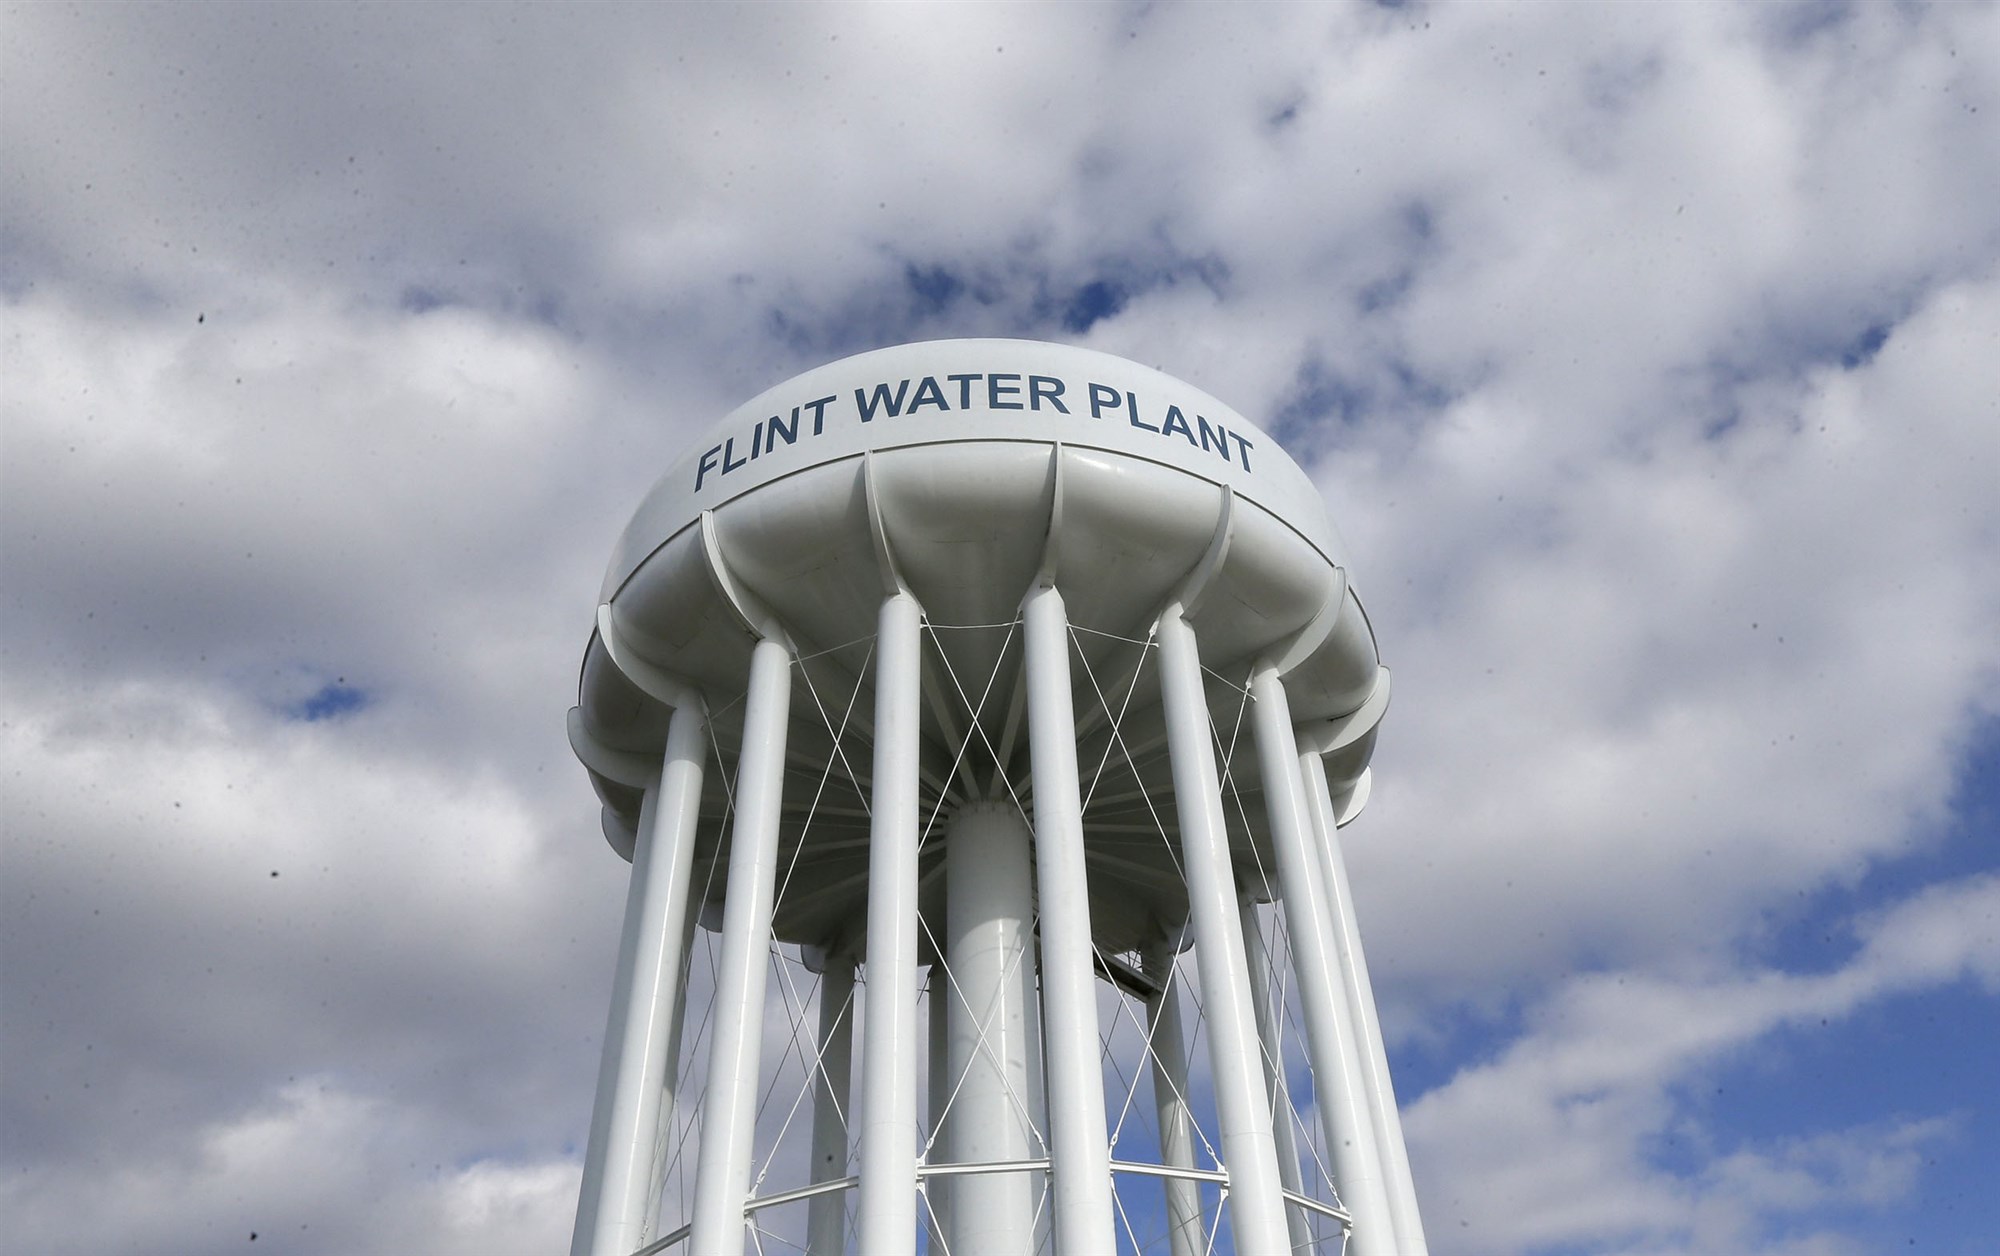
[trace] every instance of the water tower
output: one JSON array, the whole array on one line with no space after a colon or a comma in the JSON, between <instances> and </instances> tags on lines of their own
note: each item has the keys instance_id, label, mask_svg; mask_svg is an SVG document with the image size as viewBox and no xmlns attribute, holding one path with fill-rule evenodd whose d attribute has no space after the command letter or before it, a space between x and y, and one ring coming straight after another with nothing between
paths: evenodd
<instances>
[{"instance_id":1,"label":"water tower","mask_svg":"<svg viewBox=\"0 0 2000 1256\"><path fill-rule=\"evenodd\" d=\"M1423 1253L1424 1243L1336 831L1361 808L1389 681L1319 493L1268 435L1214 398L1154 370L1097 352L1025 341L967 340L901 345L819 367L762 394L698 439L646 497L616 545L586 652L569 737L603 803L603 833L633 867L572 1254L779 1252L1012 1256L1021 1253Z\"/></svg>"}]
</instances>

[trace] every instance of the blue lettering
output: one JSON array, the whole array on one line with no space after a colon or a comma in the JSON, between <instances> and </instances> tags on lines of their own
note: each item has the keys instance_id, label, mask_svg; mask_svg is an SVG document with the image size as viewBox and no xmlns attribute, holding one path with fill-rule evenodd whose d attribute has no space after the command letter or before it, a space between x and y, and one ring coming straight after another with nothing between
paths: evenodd
<instances>
[{"instance_id":1,"label":"blue lettering","mask_svg":"<svg viewBox=\"0 0 2000 1256\"><path fill-rule=\"evenodd\" d=\"M699 460L695 488L698 492L707 473L716 468L718 456L721 452L722 446L718 445L705 452Z\"/></svg>"},{"instance_id":2,"label":"blue lettering","mask_svg":"<svg viewBox=\"0 0 2000 1256\"><path fill-rule=\"evenodd\" d=\"M1205 450L1211 449L1226 461L1230 460L1227 442L1230 435L1226 427L1220 424L1211 425L1204 417L1197 414L1196 419L1200 435L1199 447Z\"/></svg>"},{"instance_id":3,"label":"blue lettering","mask_svg":"<svg viewBox=\"0 0 2000 1256\"><path fill-rule=\"evenodd\" d=\"M806 407L812 411L813 419L812 434L816 436L823 433L824 423L824 408L837 398L833 396L828 396L806 403ZM794 413L796 423L797 409Z\"/></svg>"},{"instance_id":4,"label":"blue lettering","mask_svg":"<svg viewBox=\"0 0 2000 1256\"><path fill-rule=\"evenodd\" d=\"M724 443L722 473L726 474L747 465L748 459L737 459L732 463L731 459L733 454L733 438L727 438Z\"/></svg>"},{"instance_id":5,"label":"blue lettering","mask_svg":"<svg viewBox=\"0 0 2000 1256\"><path fill-rule=\"evenodd\" d=\"M1178 432L1192 445L1196 444L1193 432L1178 406L1170 405L1160 430L1164 434Z\"/></svg>"},{"instance_id":6,"label":"blue lettering","mask_svg":"<svg viewBox=\"0 0 2000 1256\"><path fill-rule=\"evenodd\" d=\"M785 424L780 415L772 415L766 422L766 441L765 448L767 452L776 448L778 438L782 434L786 444L790 445L796 442L800 411L799 407L793 407L789 424Z\"/></svg>"},{"instance_id":7,"label":"blue lettering","mask_svg":"<svg viewBox=\"0 0 2000 1256\"><path fill-rule=\"evenodd\" d=\"M1106 406L1115 409L1120 405L1120 396L1117 391L1107 386L1093 382L1088 385L1090 395L1091 417L1100 418Z\"/></svg>"},{"instance_id":8,"label":"blue lettering","mask_svg":"<svg viewBox=\"0 0 2000 1256\"><path fill-rule=\"evenodd\" d=\"M922 405L933 405L942 410L949 411L950 407L946 401L937 382L934 377L925 376L919 384L910 402L908 412L914 414Z\"/></svg>"},{"instance_id":9,"label":"blue lettering","mask_svg":"<svg viewBox=\"0 0 2000 1256\"><path fill-rule=\"evenodd\" d=\"M960 383L961 396L960 409L966 409L970 407L970 387L972 382L981 378L981 374L955 374L947 376L949 380Z\"/></svg>"},{"instance_id":10,"label":"blue lettering","mask_svg":"<svg viewBox=\"0 0 2000 1256\"><path fill-rule=\"evenodd\" d=\"M1248 451L1254 444L1234 433L1229 433L1229 438L1235 441L1237 445L1241 464L1246 471L1250 470Z\"/></svg>"},{"instance_id":11,"label":"blue lettering","mask_svg":"<svg viewBox=\"0 0 2000 1256\"><path fill-rule=\"evenodd\" d=\"M1060 399L1064 390L1063 381L1058 378L1038 375L1029 376L1030 405L1032 409L1039 411L1042 400L1046 399L1057 411L1066 415L1070 412Z\"/></svg>"},{"instance_id":12,"label":"blue lettering","mask_svg":"<svg viewBox=\"0 0 2000 1256\"><path fill-rule=\"evenodd\" d=\"M879 383L875 386L872 399L863 389L857 388L855 394L860 417L864 424L871 421L878 407L885 408L889 417L896 417L902 412L903 402L910 380L904 379L898 385L892 399L886 383Z\"/></svg>"},{"instance_id":13,"label":"blue lettering","mask_svg":"<svg viewBox=\"0 0 2000 1256\"><path fill-rule=\"evenodd\" d=\"M759 421L753 428L752 438L750 444L750 459L755 460L760 454L763 445L764 425L763 421Z\"/></svg>"},{"instance_id":14,"label":"blue lettering","mask_svg":"<svg viewBox=\"0 0 2000 1256\"><path fill-rule=\"evenodd\" d=\"M1136 404L1136 395L1129 392L1125 394L1128 406L1128 416L1131 426L1158 433L1159 429L1143 422L1139 416Z\"/></svg>"},{"instance_id":15,"label":"blue lettering","mask_svg":"<svg viewBox=\"0 0 2000 1256\"><path fill-rule=\"evenodd\" d=\"M1018 381L1022 377L1018 374L992 374L987 377L988 381L988 404L990 409L1023 409L1023 403L1018 401L1006 402L1001 401L1002 395L1011 396L1018 396L1021 390L1017 383L1011 386L1003 387L1001 381L1005 380Z\"/></svg>"}]
</instances>

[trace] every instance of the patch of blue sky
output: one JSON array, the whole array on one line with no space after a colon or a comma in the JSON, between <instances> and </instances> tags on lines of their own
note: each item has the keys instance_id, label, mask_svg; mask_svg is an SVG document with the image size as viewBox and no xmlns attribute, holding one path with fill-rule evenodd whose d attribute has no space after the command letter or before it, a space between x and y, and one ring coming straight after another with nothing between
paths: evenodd
<instances>
[{"instance_id":1,"label":"patch of blue sky","mask_svg":"<svg viewBox=\"0 0 2000 1256\"><path fill-rule=\"evenodd\" d=\"M521 310L531 320L553 330L567 330L566 312L560 298L554 290L543 290L530 297L525 297Z\"/></svg>"},{"instance_id":2,"label":"patch of blue sky","mask_svg":"<svg viewBox=\"0 0 2000 1256\"><path fill-rule=\"evenodd\" d=\"M1851 0L1787 0L1783 2L1753 6L1750 11L1757 19L1756 24L1772 44L1797 51L1843 27L1854 15L1855 7Z\"/></svg>"},{"instance_id":3,"label":"patch of blue sky","mask_svg":"<svg viewBox=\"0 0 2000 1256\"><path fill-rule=\"evenodd\" d=\"M1216 256L1180 254L1158 240L1159 247L1137 256L1107 256L1096 260L1080 278L1055 274L1032 249L956 261L889 257L895 268L819 309L774 308L769 316L770 331L784 344L805 354L836 355L932 334L1046 337L1056 333L1080 336L1105 319L1117 316L1134 300L1151 291L1193 280L1221 297L1228 277L1228 267Z\"/></svg>"},{"instance_id":4,"label":"patch of blue sky","mask_svg":"<svg viewBox=\"0 0 2000 1256\"><path fill-rule=\"evenodd\" d=\"M1749 374L1780 374L1810 370L1835 365L1850 371L1870 364L1892 337L1898 324L1914 309L1923 292L1913 291L1876 294L1872 299L1848 303L1830 302L1827 308L1800 310L1794 322L1772 326L1765 335L1761 346L1749 346L1754 356L1745 362Z\"/></svg>"},{"instance_id":5,"label":"patch of blue sky","mask_svg":"<svg viewBox=\"0 0 2000 1256\"><path fill-rule=\"evenodd\" d=\"M1162 238L1155 238L1152 247L1130 255L1101 258L1093 268L1092 277L1070 288L1041 281L1045 288L1034 303L1037 316L1058 324L1063 331L1073 335L1085 334L1099 321L1119 315L1135 300L1158 289L1171 289L1188 280L1200 284L1219 300L1225 297L1230 274L1227 264L1219 256L1182 253Z\"/></svg>"},{"instance_id":6,"label":"patch of blue sky","mask_svg":"<svg viewBox=\"0 0 2000 1256\"><path fill-rule=\"evenodd\" d=\"M1670 404L1682 414L1699 417L1706 441L1725 437L1750 417L1743 399L1757 386L1784 381L1796 381L1833 366L1849 371L1866 368L1891 341L1899 324L1920 303L1925 292L1919 283L1875 295L1865 302L1830 298L1818 304L1778 313L1737 339L1729 349L1705 360L1688 363L1669 374Z\"/></svg>"},{"instance_id":7,"label":"patch of blue sky","mask_svg":"<svg viewBox=\"0 0 2000 1256\"><path fill-rule=\"evenodd\" d=\"M1891 1211L1860 1207L1822 1220L1873 1250L1964 1252L1979 1250L2000 1228L2000 1197L1990 1189L1994 1165L2000 1165L2000 1087L1994 1083L1996 1044L2000 1044L2000 995L1965 976L1945 984L1874 1000L1849 1013L1781 1027L1686 1081L1681 1095L1709 1142L1705 1155L1727 1154L1740 1148L1769 1152L1783 1141L1860 1130L1875 1140L1904 1123L1941 1119L1942 1128L1915 1152L1922 1158L1912 1201ZM2000 719L1989 719L1977 729L1966 754L1947 820L1919 838L1917 853L1878 863L1856 882L1809 896L1795 917L1778 925L1759 948L1759 960L1789 973L1827 973L1850 961L1860 947L1855 922L1931 887L1992 871L1997 863L1993 840L2000 831ZM1684 1170L1692 1149L1664 1138L1653 1150L1661 1168Z\"/></svg>"},{"instance_id":8,"label":"patch of blue sky","mask_svg":"<svg viewBox=\"0 0 2000 1256\"><path fill-rule=\"evenodd\" d=\"M1875 1001L1844 1017L1781 1029L1686 1082L1681 1097L1705 1134L1704 1158L1746 1151L1779 1156L1813 1139L1852 1135L1866 1151L1893 1151L1893 1132L1905 1125L1936 1120L1940 1125L1911 1141L1907 1154L1919 1158L1910 1197L1889 1208L1867 1201L1819 1212L1810 1228L1834 1228L1870 1250L1962 1253L1982 1250L2000 1228L2000 1195L1991 1190L1994 1165L2000 1165L2000 1089L1993 1082L1995 1044L2000 1042L2000 1001L1968 979L1931 990ZM1658 1164L1671 1170L1685 1170L1683 1149L1658 1146Z\"/></svg>"},{"instance_id":9,"label":"patch of blue sky","mask_svg":"<svg viewBox=\"0 0 2000 1256\"><path fill-rule=\"evenodd\" d=\"M1499 1006L1477 1006L1463 1001L1428 1014L1421 1034L1386 1044L1398 1105L1405 1110L1425 1094L1446 1084L1463 1071L1492 1062L1527 1031L1521 1003L1511 1001Z\"/></svg>"},{"instance_id":10,"label":"patch of blue sky","mask_svg":"<svg viewBox=\"0 0 2000 1256\"><path fill-rule=\"evenodd\" d=\"M904 276L905 282L917 300L921 312L931 314L942 313L966 288L964 281L942 265L921 266L910 264L905 267Z\"/></svg>"},{"instance_id":11,"label":"patch of blue sky","mask_svg":"<svg viewBox=\"0 0 2000 1256\"><path fill-rule=\"evenodd\" d=\"M1122 284L1106 279L1096 279L1084 285L1071 294L1064 308L1061 321L1064 330L1076 334L1086 333L1097 322L1117 315L1129 301L1130 295Z\"/></svg>"},{"instance_id":12,"label":"patch of blue sky","mask_svg":"<svg viewBox=\"0 0 2000 1256\"><path fill-rule=\"evenodd\" d=\"M1391 359L1380 362L1368 379L1355 378L1314 357L1303 364L1296 373L1291 391L1274 411L1267 429L1277 442L1295 454L1309 457L1312 445L1323 442L1330 427L1354 427L1381 413L1402 413L1412 410L1443 410L1456 394L1446 382L1423 375L1406 361Z\"/></svg>"},{"instance_id":13,"label":"patch of blue sky","mask_svg":"<svg viewBox=\"0 0 2000 1256\"><path fill-rule=\"evenodd\" d=\"M1414 242L1428 244L1437 237L1437 213L1428 202L1419 199L1410 201L1402 205L1397 212L1399 224L1408 238Z\"/></svg>"},{"instance_id":14,"label":"patch of blue sky","mask_svg":"<svg viewBox=\"0 0 2000 1256\"><path fill-rule=\"evenodd\" d=\"M1373 389L1316 360L1310 360L1299 369L1291 392L1272 414L1268 427L1271 435L1279 444L1296 455L1304 455L1316 436L1324 430L1330 420L1344 426L1356 425L1373 407L1376 398Z\"/></svg>"},{"instance_id":15,"label":"patch of blue sky","mask_svg":"<svg viewBox=\"0 0 2000 1256\"><path fill-rule=\"evenodd\" d=\"M464 274L448 280L441 275L406 283L396 295L396 309L402 313L420 317L440 310L474 309L526 320L553 330L573 332L572 320L560 293L560 285L533 279L516 279L495 275Z\"/></svg>"},{"instance_id":16,"label":"patch of blue sky","mask_svg":"<svg viewBox=\"0 0 2000 1256\"><path fill-rule=\"evenodd\" d=\"M1929 887L2000 869L2000 849L1996 849L1995 835L2000 833L2000 717L1988 717L1976 726L1961 757L1958 774L1943 818L1914 829L1906 855L1877 860L1852 882L1810 891L1800 889L1789 909L1773 909L1769 929L1757 945L1757 960L1788 972L1817 973L1830 971L1849 960L1857 946L1853 924L1866 913L1906 900Z\"/></svg>"},{"instance_id":17,"label":"patch of blue sky","mask_svg":"<svg viewBox=\"0 0 2000 1256\"><path fill-rule=\"evenodd\" d=\"M1438 211L1428 202L1419 199L1406 202L1395 208L1386 232L1385 257L1391 261L1385 273L1362 284L1355 294L1356 308L1365 316L1389 311L1399 305L1415 286L1424 264L1439 251Z\"/></svg>"},{"instance_id":18,"label":"patch of blue sky","mask_svg":"<svg viewBox=\"0 0 2000 1256\"><path fill-rule=\"evenodd\" d=\"M361 688L346 683L344 678L325 683L309 696L284 707L284 713L288 718L309 723L333 720L357 713L372 703L372 697Z\"/></svg>"},{"instance_id":19,"label":"patch of blue sky","mask_svg":"<svg viewBox=\"0 0 2000 1256\"><path fill-rule=\"evenodd\" d=\"M1414 265L1408 265L1363 285L1356 295L1356 306L1364 316L1384 313L1399 305L1413 288L1418 271Z\"/></svg>"},{"instance_id":20,"label":"patch of blue sky","mask_svg":"<svg viewBox=\"0 0 2000 1256\"><path fill-rule=\"evenodd\" d=\"M444 291L421 284L406 285L399 296L398 308L407 313L420 315L457 303L457 299Z\"/></svg>"},{"instance_id":21,"label":"patch of blue sky","mask_svg":"<svg viewBox=\"0 0 2000 1256\"><path fill-rule=\"evenodd\" d=\"M1770 332L1762 346L1749 347L1734 357L1709 362L1678 375L1688 387L1688 412L1702 415L1703 439L1712 442L1732 433L1747 417L1741 399L1744 389L1767 380L1793 378L1835 362L1844 370L1857 370L1872 362L1894 333L1893 321L1868 321L1856 330L1851 323L1835 332L1817 334L1808 329Z\"/></svg>"},{"instance_id":22,"label":"patch of blue sky","mask_svg":"<svg viewBox=\"0 0 2000 1256\"><path fill-rule=\"evenodd\" d=\"M1839 351L1838 360L1843 367L1851 370L1866 364L1873 359L1887 341L1893 325L1884 321L1868 325L1847 347Z\"/></svg>"}]
</instances>

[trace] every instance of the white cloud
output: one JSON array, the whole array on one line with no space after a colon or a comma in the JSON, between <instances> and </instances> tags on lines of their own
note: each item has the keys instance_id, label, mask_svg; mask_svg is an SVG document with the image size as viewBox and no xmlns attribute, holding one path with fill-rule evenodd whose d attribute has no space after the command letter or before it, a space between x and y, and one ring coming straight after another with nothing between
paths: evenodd
<instances>
[{"instance_id":1,"label":"white cloud","mask_svg":"<svg viewBox=\"0 0 2000 1256\"><path fill-rule=\"evenodd\" d=\"M454 1254L559 1250L566 1241L578 1179L577 1165L566 1158L523 1162L484 1157L461 1166L425 1162L438 1150L434 1132L420 1128L403 1107L344 1091L323 1077L293 1082L239 1117L205 1124L177 1144L143 1155L116 1152L90 1165L37 1168L11 1178L0 1191L10 1217L10 1240L24 1250L122 1252L184 1250L192 1242L213 1250L421 1251ZM114 1215L105 1216L105 1198L118 1200Z\"/></svg>"},{"instance_id":2,"label":"white cloud","mask_svg":"<svg viewBox=\"0 0 2000 1256\"><path fill-rule=\"evenodd\" d=\"M2000 578L1971 558L2000 533L2000 515L1982 473L2000 461L1988 362L2000 335L2000 285L1988 278L1950 287L1900 325L1868 365L1819 369L1746 398L1735 426L1715 437L1674 424L1627 453L1582 455L1558 445L1534 459L1509 444L1523 420L1474 403L1458 408L1387 502L1367 496L1379 459L1335 460L1331 497L1362 506L1358 549L1374 561L1368 594L1401 675L1397 708L1411 723L1385 734L1385 754L1409 770L1383 774L1383 818L1358 853L1389 899L1370 914L1388 960L1472 986L1517 964L1528 970L1584 938L1608 955L1734 947L1757 920L1746 908L1796 889L1851 882L1876 863L1908 850L1937 821L1975 723L2000 708L2000 661L1989 627L2000 620ZM1490 930L1475 962L1453 937L1424 930L1415 903L1455 885ZM1395 512L1404 493L1431 504L1424 517L1405 523ZM1515 475L1529 460L1558 464Z\"/></svg>"}]
</instances>

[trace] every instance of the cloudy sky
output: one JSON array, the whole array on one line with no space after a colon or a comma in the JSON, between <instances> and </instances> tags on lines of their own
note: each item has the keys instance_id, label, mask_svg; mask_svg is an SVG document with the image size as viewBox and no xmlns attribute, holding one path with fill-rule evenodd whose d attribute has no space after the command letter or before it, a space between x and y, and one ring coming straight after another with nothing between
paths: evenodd
<instances>
[{"instance_id":1,"label":"cloudy sky","mask_svg":"<svg viewBox=\"0 0 2000 1256\"><path fill-rule=\"evenodd\" d=\"M1369 812L1346 835L1433 1248L1437 1253L1973 1253L2000 1231L2000 1085L2000 139L2000 11L1993 4L515 7L33 4L0 16L0 538L0 960L0 1226L20 1253L308 1253L531 1253L567 1244L624 877L563 729L609 545L650 482L735 402L818 362L905 339L997 334L1070 341L1152 363L1227 400L1280 437L1325 488L1397 682Z\"/></svg>"}]
</instances>

